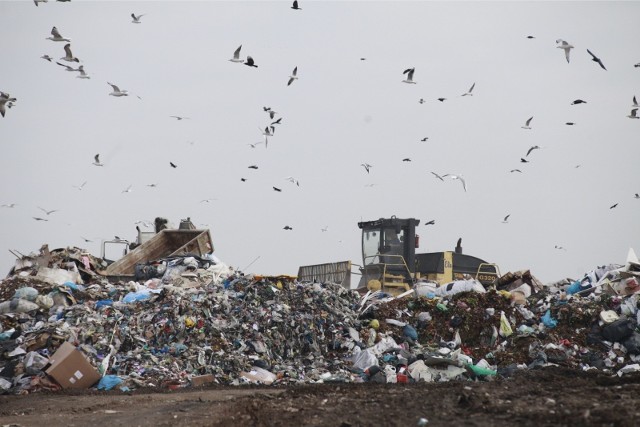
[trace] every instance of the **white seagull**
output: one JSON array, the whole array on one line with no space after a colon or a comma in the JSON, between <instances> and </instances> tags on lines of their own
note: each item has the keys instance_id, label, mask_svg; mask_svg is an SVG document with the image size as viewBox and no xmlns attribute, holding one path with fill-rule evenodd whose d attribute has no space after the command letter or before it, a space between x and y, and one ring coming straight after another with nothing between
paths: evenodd
<instances>
[{"instance_id":1,"label":"white seagull","mask_svg":"<svg viewBox=\"0 0 640 427\"><path fill-rule=\"evenodd\" d=\"M555 42L561 44L556 47L564 50L566 59L569 64L570 60L570 50L575 47L561 39L557 39Z\"/></svg>"},{"instance_id":2,"label":"white seagull","mask_svg":"<svg viewBox=\"0 0 640 427\"><path fill-rule=\"evenodd\" d=\"M531 120L532 122L533 117L533 116L529 118L526 122L524 126L521 127L524 129L531 129L530 124Z\"/></svg>"},{"instance_id":3,"label":"white seagull","mask_svg":"<svg viewBox=\"0 0 640 427\"><path fill-rule=\"evenodd\" d=\"M364 163L360 165L365 168L365 169L368 174L370 172L370 168L373 166L367 163Z\"/></svg>"},{"instance_id":4,"label":"white seagull","mask_svg":"<svg viewBox=\"0 0 640 427\"><path fill-rule=\"evenodd\" d=\"M76 188L81 191L84 187L86 185L87 181L85 181L80 185L79 186L73 185L74 188Z\"/></svg>"},{"instance_id":5,"label":"white seagull","mask_svg":"<svg viewBox=\"0 0 640 427\"><path fill-rule=\"evenodd\" d=\"M48 62L52 62L52 60L53 58L47 54L44 55L39 58L47 60Z\"/></svg>"},{"instance_id":6,"label":"white seagull","mask_svg":"<svg viewBox=\"0 0 640 427\"><path fill-rule=\"evenodd\" d=\"M121 192L123 193L127 193L132 191L132 185L129 185L126 189Z\"/></svg>"},{"instance_id":7,"label":"white seagull","mask_svg":"<svg viewBox=\"0 0 640 427\"><path fill-rule=\"evenodd\" d=\"M70 62L81 62L78 58L73 56L72 51L71 53L70 43L69 43L64 46L65 53L66 53L65 57L59 58L61 59Z\"/></svg>"},{"instance_id":8,"label":"white seagull","mask_svg":"<svg viewBox=\"0 0 640 427\"><path fill-rule=\"evenodd\" d=\"M287 86L291 85L291 84L293 81L298 79L297 74L297 65L293 70L292 75L289 76L289 80L288 81Z\"/></svg>"},{"instance_id":9,"label":"white seagull","mask_svg":"<svg viewBox=\"0 0 640 427\"><path fill-rule=\"evenodd\" d=\"M462 176L462 175L445 174L443 177L450 177L451 179L458 180L460 181L462 185L465 192L466 192L466 182Z\"/></svg>"},{"instance_id":10,"label":"white seagull","mask_svg":"<svg viewBox=\"0 0 640 427\"><path fill-rule=\"evenodd\" d=\"M475 86L475 81L467 92L461 95L462 96L473 96L472 92Z\"/></svg>"},{"instance_id":11,"label":"white seagull","mask_svg":"<svg viewBox=\"0 0 640 427\"><path fill-rule=\"evenodd\" d=\"M636 98L635 94L633 98L633 103L632 108L639 108L640 106L637 101Z\"/></svg>"},{"instance_id":12,"label":"white seagull","mask_svg":"<svg viewBox=\"0 0 640 427\"><path fill-rule=\"evenodd\" d=\"M51 31L51 37L47 37L46 39L51 40L56 42L60 42L64 41L67 42L71 42L71 40L66 38L62 37L57 28L54 26Z\"/></svg>"},{"instance_id":13,"label":"white seagull","mask_svg":"<svg viewBox=\"0 0 640 427\"><path fill-rule=\"evenodd\" d=\"M293 177L291 176L287 177L284 179L287 180L292 183L297 184L295 185L299 186L299 181Z\"/></svg>"},{"instance_id":14,"label":"white seagull","mask_svg":"<svg viewBox=\"0 0 640 427\"><path fill-rule=\"evenodd\" d=\"M47 215L49 215L53 213L59 211L55 209L53 210L47 210L41 207L37 207L41 210Z\"/></svg>"},{"instance_id":15,"label":"white seagull","mask_svg":"<svg viewBox=\"0 0 640 427\"><path fill-rule=\"evenodd\" d=\"M133 13L131 15L132 19L132 23L136 23L137 24L141 23L140 18L146 14L141 14L137 16Z\"/></svg>"},{"instance_id":16,"label":"white seagull","mask_svg":"<svg viewBox=\"0 0 640 427\"><path fill-rule=\"evenodd\" d=\"M90 79L90 77L84 70L83 65L80 65L78 69L79 73L80 73L76 78L86 79Z\"/></svg>"},{"instance_id":17,"label":"white seagull","mask_svg":"<svg viewBox=\"0 0 640 427\"><path fill-rule=\"evenodd\" d=\"M505 216L502 222L503 223L508 223L508 219L510 216L510 214L509 214Z\"/></svg>"},{"instance_id":18,"label":"white seagull","mask_svg":"<svg viewBox=\"0 0 640 427\"><path fill-rule=\"evenodd\" d=\"M406 79L402 80L402 82L411 84L415 84L417 83L413 81L413 77L415 70L415 68L411 68L404 70L403 73L407 75Z\"/></svg>"},{"instance_id":19,"label":"white seagull","mask_svg":"<svg viewBox=\"0 0 640 427\"><path fill-rule=\"evenodd\" d=\"M629 115L626 116L629 118L636 119L640 119L640 116L637 116L637 112L638 108L633 108L635 109L632 109Z\"/></svg>"},{"instance_id":20,"label":"white seagull","mask_svg":"<svg viewBox=\"0 0 640 427\"><path fill-rule=\"evenodd\" d=\"M105 165L101 163L99 157L101 155L97 154L94 157L94 162L92 164L96 166L103 166Z\"/></svg>"},{"instance_id":21,"label":"white seagull","mask_svg":"<svg viewBox=\"0 0 640 427\"><path fill-rule=\"evenodd\" d=\"M14 97L10 97L9 93L5 93L0 91L0 114L3 118L4 117L6 112L6 107L10 108L16 100L16 98Z\"/></svg>"},{"instance_id":22,"label":"white seagull","mask_svg":"<svg viewBox=\"0 0 640 427\"><path fill-rule=\"evenodd\" d=\"M11 204L6 204L0 205L0 207L13 208L18 205L14 203L9 203Z\"/></svg>"},{"instance_id":23,"label":"white seagull","mask_svg":"<svg viewBox=\"0 0 640 427\"><path fill-rule=\"evenodd\" d=\"M108 82L107 82L111 87L112 85L113 90L109 95L117 97L126 96L128 96L127 90L121 90L115 85Z\"/></svg>"},{"instance_id":24,"label":"white seagull","mask_svg":"<svg viewBox=\"0 0 640 427\"><path fill-rule=\"evenodd\" d=\"M443 177L436 173L431 171L431 175L432 174L438 179L442 181L444 181Z\"/></svg>"},{"instance_id":25,"label":"white seagull","mask_svg":"<svg viewBox=\"0 0 640 427\"><path fill-rule=\"evenodd\" d=\"M78 72L79 70L79 68L74 68L68 65L63 64L59 62L56 62L56 64L61 66L65 68L67 70L65 71L74 72Z\"/></svg>"},{"instance_id":26,"label":"white seagull","mask_svg":"<svg viewBox=\"0 0 640 427\"><path fill-rule=\"evenodd\" d=\"M228 60L232 62L240 63L244 62L244 60L240 58L240 53L242 46L241 44L235 51L232 58Z\"/></svg>"}]
</instances>

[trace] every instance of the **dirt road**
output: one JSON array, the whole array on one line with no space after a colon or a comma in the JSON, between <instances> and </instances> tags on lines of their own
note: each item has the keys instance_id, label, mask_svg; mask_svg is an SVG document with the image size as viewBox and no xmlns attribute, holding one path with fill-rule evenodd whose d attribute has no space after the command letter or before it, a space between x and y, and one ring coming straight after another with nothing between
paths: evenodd
<instances>
[{"instance_id":1,"label":"dirt road","mask_svg":"<svg viewBox=\"0 0 640 427\"><path fill-rule=\"evenodd\" d=\"M640 418L640 408L637 404L640 393L640 374L613 377L594 372L578 372L561 368L552 367L518 374L511 378L479 382L416 383L406 384L325 384L285 387L216 387L159 391L141 390L126 394L119 391L67 391L60 393L39 393L22 396L0 396L0 425L29 426L210 426L417 426L421 423L430 426L510 426L517 425L560 426L565 425L634 426Z\"/></svg>"}]
</instances>

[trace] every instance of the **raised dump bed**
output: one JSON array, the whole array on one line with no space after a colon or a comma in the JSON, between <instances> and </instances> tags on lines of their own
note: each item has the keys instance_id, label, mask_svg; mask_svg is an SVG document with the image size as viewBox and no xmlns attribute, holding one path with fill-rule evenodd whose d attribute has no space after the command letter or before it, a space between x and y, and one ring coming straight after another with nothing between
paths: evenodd
<instances>
[{"instance_id":1,"label":"raised dump bed","mask_svg":"<svg viewBox=\"0 0 640 427\"><path fill-rule=\"evenodd\" d=\"M201 256L213 252L214 248L209 230L183 230L185 229L171 230L166 229L161 231L153 237L139 246L122 258L109 265L101 274L108 276L131 277L135 276L135 265L141 264L173 256L186 255L190 254Z\"/></svg>"}]
</instances>

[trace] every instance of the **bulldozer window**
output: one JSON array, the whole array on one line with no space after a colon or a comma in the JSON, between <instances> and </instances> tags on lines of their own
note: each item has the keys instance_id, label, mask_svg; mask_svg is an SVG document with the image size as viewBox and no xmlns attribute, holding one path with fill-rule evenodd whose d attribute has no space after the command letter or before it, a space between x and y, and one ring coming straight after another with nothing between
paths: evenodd
<instances>
[{"instance_id":1,"label":"bulldozer window","mask_svg":"<svg viewBox=\"0 0 640 427\"><path fill-rule=\"evenodd\" d=\"M379 252L379 248L381 243L380 240L381 233L377 230L365 230L363 233L363 239L362 243L363 257L364 264L370 264L379 262L378 257L376 256Z\"/></svg>"}]
</instances>

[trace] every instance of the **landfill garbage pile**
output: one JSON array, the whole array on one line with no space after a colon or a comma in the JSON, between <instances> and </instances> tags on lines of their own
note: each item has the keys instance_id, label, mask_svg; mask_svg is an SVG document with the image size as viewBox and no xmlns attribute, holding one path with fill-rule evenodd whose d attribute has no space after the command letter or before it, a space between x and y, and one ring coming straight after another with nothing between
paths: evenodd
<instances>
[{"instance_id":1,"label":"landfill garbage pile","mask_svg":"<svg viewBox=\"0 0 640 427\"><path fill-rule=\"evenodd\" d=\"M332 283L303 283L290 276L266 277L238 272L214 257L176 257L155 261L153 268L137 268L144 279L112 282L100 274L104 262L75 247L50 252L44 246L39 254L19 259L7 278L0 282L0 392L20 394L66 388L131 389L147 387L176 388L212 383L234 385L253 383L278 385L327 382L405 382L491 379L510 376L518 369L533 369L554 364L581 370L596 369L618 375L640 370L640 334L637 329L640 267L636 259L623 267L608 266L588 273L580 280L567 280L544 287L529 271L510 273L500 278L494 287L487 290L471 279L438 286L427 284L395 298L379 291L362 295Z\"/></svg>"}]
</instances>

